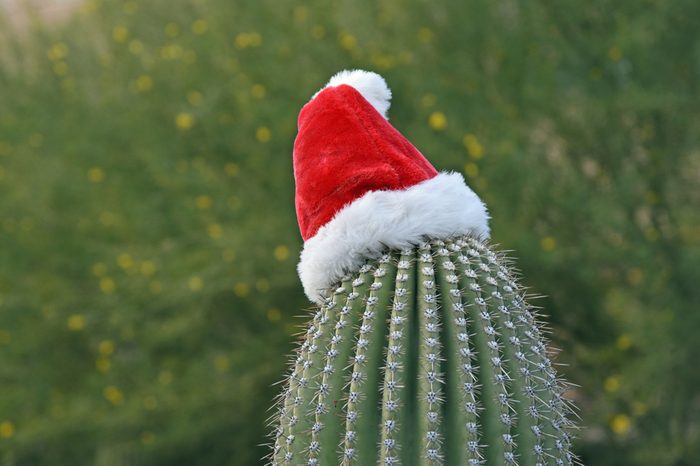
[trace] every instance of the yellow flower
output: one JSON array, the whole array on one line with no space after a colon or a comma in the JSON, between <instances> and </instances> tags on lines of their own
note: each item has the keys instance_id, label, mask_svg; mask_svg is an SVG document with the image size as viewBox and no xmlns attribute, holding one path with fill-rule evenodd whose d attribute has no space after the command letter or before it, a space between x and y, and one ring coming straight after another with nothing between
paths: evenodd
<instances>
[{"instance_id":1,"label":"yellow flower","mask_svg":"<svg viewBox=\"0 0 700 466\"><path fill-rule=\"evenodd\" d=\"M615 376L611 376L606 379L604 383L604 387L607 392L612 393L618 391L621 385L619 377Z\"/></svg>"},{"instance_id":2,"label":"yellow flower","mask_svg":"<svg viewBox=\"0 0 700 466\"><path fill-rule=\"evenodd\" d=\"M447 125L447 119L444 113L435 111L431 114L428 121L431 128L437 131L440 131L445 129Z\"/></svg>"},{"instance_id":3,"label":"yellow flower","mask_svg":"<svg viewBox=\"0 0 700 466\"><path fill-rule=\"evenodd\" d=\"M659 197L657 193L651 190L646 192L644 196L645 202L646 204L650 205L654 205L658 203L659 201Z\"/></svg>"},{"instance_id":4,"label":"yellow flower","mask_svg":"<svg viewBox=\"0 0 700 466\"><path fill-rule=\"evenodd\" d=\"M99 347L98 348L100 353L104 355L110 355L114 352L115 348L114 342L111 340L104 340L99 343Z\"/></svg>"},{"instance_id":5,"label":"yellow flower","mask_svg":"<svg viewBox=\"0 0 700 466\"><path fill-rule=\"evenodd\" d=\"M373 54L371 58L374 65L380 69L387 70L395 66L396 60L393 56L380 53L375 53L377 54Z\"/></svg>"},{"instance_id":6,"label":"yellow flower","mask_svg":"<svg viewBox=\"0 0 700 466\"><path fill-rule=\"evenodd\" d=\"M263 143L267 143L271 138L271 130L267 127L262 126L264 127L259 127L256 132L256 138L259 142Z\"/></svg>"},{"instance_id":7,"label":"yellow flower","mask_svg":"<svg viewBox=\"0 0 700 466\"><path fill-rule=\"evenodd\" d=\"M274 307L267 310L267 317L269 321L275 322L280 320L281 316L281 313L279 309Z\"/></svg>"},{"instance_id":8,"label":"yellow flower","mask_svg":"<svg viewBox=\"0 0 700 466\"><path fill-rule=\"evenodd\" d=\"M638 416L640 416L645 415L648 410L648 406L643 402L639 401L635 401L632 405L633 413Z\"/></svg>"},{"instance_id":9,"label":"yellow flower","mask_svg":"<svg viewBox=\"0 0 700 466\"><path fill-rule=\"evenodd\" d=\"M554 250L556 247L556 241L553 237L549 236L542 238L541 243L541 247L543 250L548 252Z\"/></svg>"},{"instance_id":10,"label":"yellow flower","mask_svg":"<svg viewBox=\"0 0 700 466\"><path fill-rule=\"evenodd\" d=\"M58 62L53 65L53 67L54 73L59 76L63 76L67 74L68 70L68 65L64 62Z\"/></svg>"},{"instance_id":11,"label":"yellow flower","mask_svg":"<svg viewBox=\"0 0 700 466\"><path fill-rule=\"evenodd\" d=\"M305 22L308 17L308 10L306 7L302 6L298 6L294 8L293 13L293 17L296 22Z\"/></svg>"},{"instance_id":12,"label":"yellow flower","mask_svg":"<svg viewBox=\"0 0 700 466\"><path fill-rule=\"evenodd\" d=\"M113 293L116 287L115 283L113 279L109 277L103 277L100 281L99 285L102 292L106 294L110 294Z\"/></svg>"},{"instance_id":13,"label":"yellow flower","mask_svg":"<svg viewBox=\"0 0 700 466\"><path fill-rule=\"evenodd\" d=\"M646 239L651 242L656 242L654 241L658 240L659 234L657 230L653 227L649 227L644 230L644 234Z\"/></svg>"},{"instance_id":14,"label":"yellow flower","mask_svg":"<svg viewBox=\"0 0 700 466\"><path fill-rule=\"evenodd\" d=\"M641 269L637 267L633 267L627 271L627 280L631 285L635 286L640 284L643 278L643 273Z\"/></svg>"},{"instance_id":15,"label":"yellow flower","mask_svg":"<svg viewBox=\"0 0 700 466\"><path fill-rule=\"evenodd\" d=\"M183 51L182 47L176 44L169 44L160 48L159 53L161 57L165 60L173 60L182 57Z\"/></svg>"},{"instance_id":16,"label":"yellow flower","mask_svg":"<svg viewBox=\"0 0 700 466\"><path fill-rule=\"evenodd\" d=\"M409 64L413 62L413 53L409 51L405 50L401 51L400 51L398 55L398 59L399 63L404 64Z\"/></svg>"},{"instance_id":17,"label":"yellow flower","mask_svg":"<svg viewBox=\"0 0 700 466\"><path fill-rule=\"evenodd\" d=\"M150 276L154 274L156 270L156 266L154 262L149 260L148 260L141 262L140 269L141 273L145 276Z\"/></svg>"},{"instance_id":18,"label":"yellow flower","mask_svg":"<svg viewBox=\"0 0 700 466\"><path fill-rule=\"evenodd\" d=\"M325 35L326 31L324 27L320 25L316 25L311 28L310 34L311 33L312 38L319 40L325 37Z\"/></svg>"},{"instance_id":19,"label":"yellow flower","mask_svg":"<svg viewBox=\"0 0 700 466\"><path fill-rule=\"evenodd\" d=\"M121 390L115 386L111 385L104 388L103 393L104 397L114 405L119 405L123 404L124 400L124 396Z\"/></svg>"},{"instance_id":20,"label":"yellow flower","mask_svg":"<svg viewBox=\"0 0 700 466\"><path fill-rule=\"evenodd\" d=\"M259 47L262 43L262 37L259 33L255 32L240 32L235 38L234 42L235 46L239 49L244 49L250 47Z\"/></svg>"},{"instance_id":21,"label":"yellow flower","mask_svg":"<svg viewBox=\"0 0 700 466\"><path fill-rule=\"evenodd\" d=\"M623 55L621 49L616 46L612 46L608 51L608 56L611 61L615 62L619 62L622 58Z\"/></svg>"},{"instance_id":22,"label":"yellow flower","mask_svg":"<svg viewBox=\"0 0 700 466\"><path fill-rule=\"evenodd\" d=\"M152 432L148 431L146 431L142 433L140 437L143 444L146 445L152 444L155 440L155 436Z\"/></svg>"},{"instance_id":23,"label":"yellow flower","mask_svg":"<svg viewBox=\"0 0 700 466\"><path fill-rule=\"evenodd\" d=\"M166 35L169 37L173 38L178 36L179 32L179 25L173 22L169 22L165 27L164 30Z\"/></svg>"},{"instance_id":24,"label":"yellow flower","mask_svg":"<svg viewBox=\"0 0 700 466\"><path fill-rule=\"evenodd\" d=\"M106 274L107 270L107 266L103 263L101 262L97 262L99 263L95 263L92 267L92 270L93 274L99 277L100 277Z\"/></svg>"},{"instance_id":25,"label":"yellow flower","mask_svg":"<svg viewBox=\"0 0 700 466\"><path fill-rule=\"evenodd\" d=\"M219 372L224 372L228 370L230 365L230 363L229 358L225 355L220 355L215 358L214 363L214 364L216 368Z\"/></svg>"},{"instance_id":26,"label":"yellow flower","mask_svg":"<svg viewBox=\"0 0 700 466\"><path fill-rule=\"evenodd\" d=\"M185 112L180 112L176 117L175 122L177 127L182 130L187 130L191 129L194 124L194 118L192 114Z\"/></svg>"},{"instance_id":27,"label":"yellow flower","mask_svg":"<svg viewBox=\"0 0 700 466\"><path fill-rule=\"evenodd\" d=\"M247 283L243 282L239 282L234 285L234 293L239 297L245 297L249 295L250 291L250 287Z\"/></svg>"},{"instance_id":28,"label":"yellow flower","mask_svg":"<svg viewBox=\"0 0 700 466\"><path fill-rule=\"evenodd\" d=\"M470 157L477 160L482 158L484 153L483 147L478 140L475 135L471 134L466 134L463 139L463 143L467 150Z\"/></svg>"},{"instance_id":29,"label":"yellow flower","mask_svg":"<svg viewBox=\"0 0 700 466\"><path fill-rule=\"evenodd\" d=\"M204 34L209 28L209 23L204 19L199 19L192 23L192 31L196 34Z\"/></svg>"},{"instance_id":30,"label":"yellow flower","mask_svg":"<svg viewBox=\"0 0 700 466\"><path fill-rule=\"evenodd\" d=\"M126 14L131 15L132 15L138 11L138 4L134 1L128 1L123 5L123 10Z\"/></svg>"},{"instance_id":31,"label":"yellow flower","mask_svg":"<svg viewBox=\"0 0 700 466\"><path fill-rule=\"evenodd\" d=\"M193 291L199 291L202 289L204 284L202 278L198 276L194 276L189 279L188 284L189 288Z\"/></svg>"},{"instance_id":32,"label":"yellow flower","mask_svg":"<svg viewBox=\"0 0 700 466\"><path fill-rule=\"evenodd\" d=\"M109 358L104 356L100 356L96 361L96 367L100 372L104 373L108 371L111 367L111 362Z\"/></svg>"},{"instance_id":33,"label":"yellow flower","mask_svg":"<svg viewBox=\"0 0 700 466\"><path fill-rule=\"evenodd\" d=\"M150 90L153 86L153 81L151 77L147 75L142 75L137 78L135 82L135 86L138 91L143 92Z\"/></svg>"},{"instance_id":34,"label":"yellow flower","mask_svg":"<svg viewBox=\"0 0 700 466\"><path fill-rule=\"evenodd\" d=\"M233 116L229 113L220 113L218 117L218 122L222 125L226 126L227 125L231 125L235 120Z\"/></svg>"},{"instance_id":35,"label":"yellow flower","mask_svg":"<svg viewBox=\"0 0 700 466\"><path fill-rule=\"evenodd\" d=\"M51 408L51 415L56 418L61 418L65 416L65 410L62 406L58 405L52 405Z\"/></svg>"},{"instance_id":36,"label":"yellow flower","mask_svg":"<svg viewBox=\"0 0 700 466\"><path fill-rule=\"evenodd\" d=\"M194 106L198 106L202 103L203 99L203 95L198 91L190 91L187 96L187 100L190 104Z\"/></svg>"},{"instance_id":37,"label":"yellow flower","mask_svg":"<svg viewBox=\"0 0 700 466\"><path fill-rule=\"evenodd\" d=\"M191 27L192 32L199 35L204 34L208 29L208 24L206 20L202 19L196 19L198 20L194 21Z\"/></svg>"},{"instance_id":38,"label":"yellow flower","mask_svg":"<svg viewBox=\"0 0 700 466\"><path fill-rule=\"evenodd\" d=\"M421 42L426 43L430 42L431 41L433 37L433 33L429 28L425 27L421 27L418 31L418 38Z\"/></svg>"},{"instance_id":39,"label":"yellow flower","mask_svg":"<svg viewBox=\"0 0 700 466\"><path fill-rule=\"evenodd\" d=\"M210 224L207 229L209 236L214 239L217 239L221 237L223 233L223 231L222 227L218 224Z\"/></svg>"},{"instance_id":40,"label":"yellow flower","mask_svg":"<svg viewBox=\"0 0 700 466\"><path fill-rule=\"evenodd\" d=\"M132 40L129 44L129 50L132 54L137 55L141 54L144 48L143 44L141 41L137 40Z\"/></svg>"},{"instance_id":41,"label":"yellow flower","mask_svg":"<svg viewBox=\"0 0 700 466\"><path fill-rule=\"evenodd\" d=\"M50 47L47 53L48 58L52 61L56 61L63 60L68 54L68 48L65 43L59 42Z\"/></svg>"},{"instance_id":42,"label":"yellow flower","mask_svg":"<svg viewBox=\"0 0 700 466\"><path fill-rule=\"evenodd\" d=\"M154 396L150 395L143 398L143 405L146 410L153 410L157 408L158 404L157 398Z\"/></svg>"},{"instance_id":43,"label":"yellow flower","mask_svg":"<svg viewBox=\"0 0 700 466\"><path fill-rule=\"evenodd\" d=\"M128 36L128 30L125 26L121 25L118 25L113 28L112 33L113 40L118 43L123 43L127 40Z\"/></svg>"},{"instance_id":44,"label":"yellow flower","mask_svg":"<svg viewBox=\"0 0 700 466\"><path fill-rule=\"evenodd\" d=\"M618 337L616 341L616 345L618 349L623 351L629 349L631 345L632 341L630 336L626 334L623 334Z\"/></svg>"},{"instance_id":45,"label":"yellow flower","mask_svg":"<svg viewBox=\"0 0 700 466\"><path fill-rule=\"evenodd\" d=\"M255 98L260 99L264 97L266 93L266 87L260 84L256 84L252 86L251 91L251 95Z\"/></svg>"},{"instance_id":46,"label":"yellow flower","mask_svg":"<svg viewBox=\"0 0 700 466\"><path fill-rule=\"evenodd\" d=\"M436 96L433 94L428 93L430 94L426 94L421 97L421 105L424 107L430 107L434 105L436 101Z\"/></svg>"},{"instance_id":47,"label":"yellow flower","mask_svg":"<svg viewBox=\"0 0 700 466\"><path fill-rule=\"evenodd\" d=\"M212 199L207 195L200 195L195 199L195 203L196 207L200 209L205 210L210 208L212 204Z\"/></svg>"},{"instance_id":48,"label":"yellow flower","mask_svg":"<svg viewBox=\"0 0 700 466\"><path fill-rule=\"evenodd\" d=\"M347 32L342 32L339 36L339 40L341 47L347 50L351 50L355 48L357 44L356 38L351 34Z\"/></svg>"},{"instance_id":49,"label":"yellow flower","mask_svg":"<svg viewBox=\"0 0 700 466\"><path fill-rule=\"evenodd\" d=\"M159 373L158 380L162 385L168 385L172 382L173 378L173 375L171 371L167 370L164 370Z\"/></svg>"},{"instance_id":50,"label":"yellow flower","mask_svg":"<svg viewBox=\"0 0 700 466\"><path fill-rule=\"evenodd\" d=\"M286 260L289 256L289 248L285 245L280 245L276 246L273 253L276 260L281 261L282 261Z\"/></svg>"},{"instance_id":51,"label":"yellow flower","mask_svg":"<svg viewBox=\"0 0 700 466\"><path fill-rule=\"evenodd\" d=\"M610 422L610 426L614 433L619 434L617 435L622 435L628 432L631 426L631 421L628 415L622 414L616 414Z\"/></svg>"},{"instance_id":52,"label":"yellow flower","mask_svg":"<svg viewBox=\"0 0 700 466\"><path fill-rule=\"evenodd\" d=\"M15 432L15 428L14 424L10 421L3 421L0 425L0 437L5 438L10 438L14 436Z\"/></svg>"},{"instance_id":53,"label":"yellow flower","mask_svg":"<svg viewBox=\"0 0 700 466\"><path fill-rule=\"evenodd\" d=\"M234 177L239 175L240 169L238 165L234 163L227 163L224 167L224 172L225 172L227 176Z\"/></svg>"},{"instance_id":54,"label":"yellow flower","mask_svg":"<svg viewBox=\"0 0 700 466\"><path fill-rule=\"evenodd\" d=\"M37 148L41 146L43 143L43 135L39 133L34 133L29 137L29 142L30 146Z\"/></svg>"},{"instance_id":55,"label":"yellow flower","mask_svg":"<svg viewBox=\"0 0 700 466\"><path fill-rule=\"evenodd\" d=\"M100 213L99 218L100 221L103 225L108 226L114 225L117 221L117 217L114 213L107 211Z\"/></svg>"},{"instance_id":56,"label":"yellow flower","mask_svg":"<svg viewBox=\"0 0 700 466\"><path fill-rule=\"evenodd\" d=\"M105 173L103 169L99 167L93 167L88 170L87 175L89 180L94 183L99 183L103 181L105 177Z\"/></svg>"},{"instance_id":57,"label":"yellow flower","mask_svg":"<svg viewBox=\"0 0 700 466\"><path fill-rule=\"evenodd\" d=\"M465 165L465 172L469 177L473 178L479 175L479 169L478 167L475 163L471 162Z\"/></svg>"},{"instance_id":58,"label":"yellow flower","mask_svg":"<svg viewBox=\"0 0 700 466\"><path fill-rule=\"evenodd\" d=\"M133 267L134 265L134 261L132 257L128 254L127 253L123 253L118 256L117 261L118 265L123 269L129 269Z\"/></svg>"},{"instance_id":59,"label":"yellow flower","mask_svg":"<svg viewBox=\"0 0 700 466\"><path fill-rule=\"evenodd\" d=\"M6 330L0 330L0 345L5 345L10 343L12 339L12 333Z\"/></svg>"},{"instance_id":60,"label":"yellow flower","mask_svg":"<svg viewBox=\"0 0 700 466\"><path fill-rule=\"evenodd\" d=\"M83 330L86 324L86 321L84 316L80 314L74 314L68 317L67 324L68 328L72 331L79 331Z\"/></svg>"}]
</instances>

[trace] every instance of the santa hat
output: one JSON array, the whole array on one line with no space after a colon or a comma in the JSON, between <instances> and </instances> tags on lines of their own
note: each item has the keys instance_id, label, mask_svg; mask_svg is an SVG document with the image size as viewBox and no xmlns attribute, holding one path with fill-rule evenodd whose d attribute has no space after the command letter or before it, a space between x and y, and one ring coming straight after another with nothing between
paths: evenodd
<instances>
[{"instance_id":1,"label":"santa hat","mask_svg":"<svg viewBox=\"0 0 700 466\"><path fill-rule=\"evenodd\" d=\"M313 301L321 303L328 290L346 274L356 270L368 259L377 257L388 248L404 248L430 238L445 238L468 233L485 240L489 234L487 209L479 198L466 184L461 174L437 171L419 151L387 121L387 112L390 104L391 92L382 77L372 72L356 70L339 72L301 110L298 121L298 133L294 145L294 170L296 185L296 212L304 244L298 270L306 294Z\"/></svg>"}]
</instances>

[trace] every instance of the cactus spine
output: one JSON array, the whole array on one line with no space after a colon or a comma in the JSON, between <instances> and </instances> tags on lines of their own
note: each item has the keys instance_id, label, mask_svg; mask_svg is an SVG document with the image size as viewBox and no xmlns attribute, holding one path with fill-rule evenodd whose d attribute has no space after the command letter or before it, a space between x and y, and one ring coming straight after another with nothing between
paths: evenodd
<instances>
[{"instance_id":1,"label":"cactus spine","mask_svg":"<svg viewBox=\"0 0 700 466\"><path fill-rule=\"evenodd\" d=\"M316 313L296 357L279 404L271 463L277 465L438 465L571 465L576 461L570 452L568 405L562 397L563 383L558 379L548 357L541 331L502 255L469 236L443 241L436 240L402 251L391 251L377 260L368 262L353 277L346 277Z\"/></svg>"}]
</instances>

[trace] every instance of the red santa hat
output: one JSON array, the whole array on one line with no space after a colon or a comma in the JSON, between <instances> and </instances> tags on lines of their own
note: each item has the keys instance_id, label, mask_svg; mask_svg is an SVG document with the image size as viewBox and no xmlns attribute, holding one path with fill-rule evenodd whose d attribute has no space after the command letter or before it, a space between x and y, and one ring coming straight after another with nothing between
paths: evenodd
<instances>
[{"instance_id":1,"label":"red santa hat","mask_svg":"<svg viewBox=\"0 0 700 466\"><path fill-rule=\"evenodd\" d=\"M419 151L387 121L387 112L390 105L391 92L382 77L372 71L341 71L301 109L298 121L298 133L294 145L294 171L296 186L296 212L304 244L298 270L306 294L313 301L321 303L328 290L346 274L356 270L369 258L375 258L388 248L404 248L430 238L444 238L468 233L485 240L489 235L488 214L485 205L466 184L461 174L437 171Z\"/></svg>"}]
</instances>

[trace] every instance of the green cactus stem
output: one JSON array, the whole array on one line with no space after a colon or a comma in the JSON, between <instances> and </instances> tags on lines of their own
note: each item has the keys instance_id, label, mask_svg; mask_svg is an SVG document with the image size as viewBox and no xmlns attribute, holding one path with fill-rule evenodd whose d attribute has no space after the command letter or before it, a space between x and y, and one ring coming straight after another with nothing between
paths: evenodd
<instances>
[{"instance_id":1,"label":"green cactus stem","mask_svg":"<svg viewBox=\"0 0 700 466\"><path fill-rule=\"evenodd\" d=\"M377 260L370 261L352 276L345 277L315 315L296 356L275 416L274 448L269 463L276 465L508 465L533 466L574 464L576 460L570 451L571 409L562 396L565 384L557 378L546 350L544 339L532 308L528 306L504 256L478 240L467 236L443 241L436 240L401 251L391 251Z\"/></svg>"}]
</instances>

